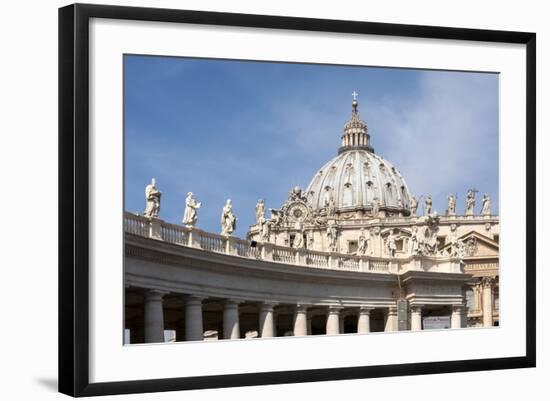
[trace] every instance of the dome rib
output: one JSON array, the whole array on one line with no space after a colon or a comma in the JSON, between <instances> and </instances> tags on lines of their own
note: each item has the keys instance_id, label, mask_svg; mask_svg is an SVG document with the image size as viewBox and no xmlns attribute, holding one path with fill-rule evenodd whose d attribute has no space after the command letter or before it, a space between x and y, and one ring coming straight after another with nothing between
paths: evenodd
<instances>
[{"instance_id":1,"label":"dome rib","mask_svg":"<svg viewBox=\"0 0 550 401\"><path fill-rule=\"evenodd\" d=\"M356 149L347 151L338 155L323 166L313 177L305 192L308 193L313 192L311 199L313 209L321 209L325 207L325 199L328 199L325 187L329 186L337 209L351 209L355 208L370 209L374 198L378 198L381 210L385 209L399 211L406 211L409 205L410 195L405 181L391 163L377 155L362 149ZM346 205L345 190L351 191L351 203ZM369 176L365 170L365 163L368 163ZM350 190L345 188L347 183L351 184ZM367 183L372 181L373 185L370 189ZM348 165L351 165L351 172L347 172ZM401 204L398 202L401 197Z\"/></svg>"}]
</instances>

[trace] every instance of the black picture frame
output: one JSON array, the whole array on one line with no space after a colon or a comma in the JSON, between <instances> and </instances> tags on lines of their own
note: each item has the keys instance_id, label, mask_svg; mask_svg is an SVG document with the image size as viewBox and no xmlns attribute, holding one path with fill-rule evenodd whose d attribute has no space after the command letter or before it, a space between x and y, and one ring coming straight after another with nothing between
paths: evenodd
<instances>
[{"instance_id":1,"label":"black picture frame","mask_svg":"<svg viewBox=\"0 0 550 401\"><path fill-rule=\"evenodd\" d=\"M83 396L228 387L351 379L534 367L536 363L536 202L535 198L536 134L536 33L502 31L335 20L164 9L78 4L59 8L59 294L59 391L72 396ZM88 76L89 46L89 22L91 18L151 21L212 25L394 36L524 44L526 48L526 149L527 153L526 232L526 354L520 357L356 367L226 375L94 383L89 382L89 230L89 133L88 98L90 89Z\"/></svg>"}]
</instances>

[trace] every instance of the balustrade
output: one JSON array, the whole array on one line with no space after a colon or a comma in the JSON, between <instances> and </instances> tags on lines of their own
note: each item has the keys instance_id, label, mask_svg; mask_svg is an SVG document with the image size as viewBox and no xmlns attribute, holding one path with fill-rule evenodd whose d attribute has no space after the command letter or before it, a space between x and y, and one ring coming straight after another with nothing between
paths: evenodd
<instances>
[{"instance_id":1,"label":"balustrade","mask_svg":"<svg viewBox=\"0 0 550 401\"><path fill-rule=\"evenodd\" d=\"M126 233L148 238L152 238L177 245L203 249L209 251L247 258L260 259L294 265L304 265L308 267L334 269L352 271L365 271L379 273L400 273L410 270L419 270L415 263L416 258L393 258L393 268L390 269L390 259L315 251L303 248L299 249L276 245L269 243L252 246L251 242L233 237L226 237L197 229L169 223L159 219L151 219L137 214L125 213L124 218L124 228ZM416 261L423 266L429 266L428 271L449 272L457 272L462 270L460 263L451 263L447 257L431 257L426 259L426 265L420 260Z\"/></svg>"},{"instance_id":2,"label":"balustrade","mask_svg":"<svg viewBox=\"0 0 550 401\"><path fill-rule=\"evenodd\" d=\"M201 232L199 239L201 249L222 253L226 253L226 239L221 236L216 235L211 233Z\"/></svg>"},{"instance_id":3,"label":"balustrade","mask_svg":"<svg viewBox=\"0 0 550 401\"><path fill-rule=\"evenodd\" d=\"M292 248L288 248L284 247L274 246L273 249L273 260L275 261L293 264L295 263L295 250Z\"/></svg>"}]
</instances>

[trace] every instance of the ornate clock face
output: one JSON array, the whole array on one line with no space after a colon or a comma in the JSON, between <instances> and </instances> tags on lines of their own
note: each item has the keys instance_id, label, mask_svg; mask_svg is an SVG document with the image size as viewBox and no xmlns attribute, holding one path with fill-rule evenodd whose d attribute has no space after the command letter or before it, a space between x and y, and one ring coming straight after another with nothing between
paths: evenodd
<instances>
[{"instance_id":1,"label":"ornate clock face","mask_svg":"<svg viewBox=\"0 0 550 401\"><path fill-rule=\"evenodd\" d=\"M292 220L297 221L303 221L305 220L308 213L308 211L307 206L300 202L293 202L289 207L288 211L288 215Z\"/></svg>"}]
</instances>

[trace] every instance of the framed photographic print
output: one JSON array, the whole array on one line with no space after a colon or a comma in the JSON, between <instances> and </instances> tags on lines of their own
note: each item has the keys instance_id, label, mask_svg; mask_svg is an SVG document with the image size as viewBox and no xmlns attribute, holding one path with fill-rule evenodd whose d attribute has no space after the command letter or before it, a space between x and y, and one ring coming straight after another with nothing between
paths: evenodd
<instances>
[{"instance_id":1,"label":"framed photographic print","mask_svg":"<svg viewBox=\"0 0 550 401\"><path fill-rule=\"evenodd\" d=\"M65 394L83 396L531 367L535 364L535 34L529 33L271 16L78 4L59 9L59 211L59 390Z\"/></svg>"}]
</instances>

